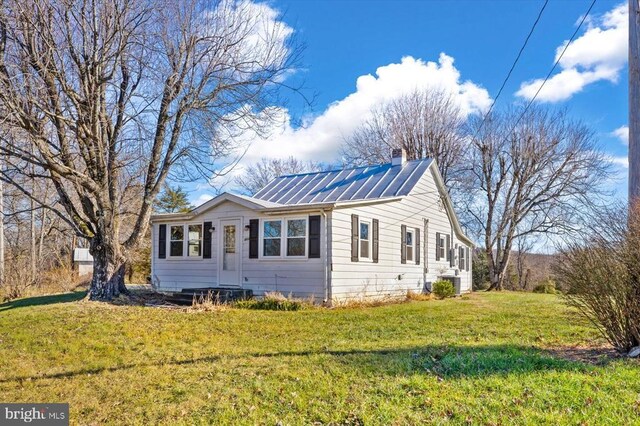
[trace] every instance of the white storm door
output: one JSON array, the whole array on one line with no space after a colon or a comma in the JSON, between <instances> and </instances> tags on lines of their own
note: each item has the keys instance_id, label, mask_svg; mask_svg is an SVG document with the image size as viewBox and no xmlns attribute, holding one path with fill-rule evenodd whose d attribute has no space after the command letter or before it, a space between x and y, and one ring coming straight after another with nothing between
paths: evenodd
<instances>
[{"instance_id":1,"label":"white storm door","mask_svg":"<svg viewBox=\"0 0 640 426\"><path fill-rule=\"evenodd\" d=\"M241 242L241 229L239 220L221 220L220 223L219 253L219 285L240 286L240 281Z\"/></svg>"}]
</instances>

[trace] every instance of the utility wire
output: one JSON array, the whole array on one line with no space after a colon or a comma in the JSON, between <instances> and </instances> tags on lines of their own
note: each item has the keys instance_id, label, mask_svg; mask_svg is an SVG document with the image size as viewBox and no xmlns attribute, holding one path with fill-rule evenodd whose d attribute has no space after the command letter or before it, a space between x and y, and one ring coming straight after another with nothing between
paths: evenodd
<instances>
[{"instance_id":1,"label":"utility wire","mask_svg":"<svg viewBox=\"0 0 640 426\"><path fill-rule=\"evenodd\" d=\"M592 9L596 2L596 0L593 0L590 5L587 11L583 16L579 24L569 40L565 45L561 53L535 94L530 100L509 133L510 134L514 131L517 126L537 97L555 70L560 61L567 50L569 46L574 40L581 27L590 13Z\"/></svg>"},{"instance_id":2,"label":"utility wire","mask_svg":"<svg viewBox=\"0 0 640 426\"><path fill-rule=\"evenodd\" d=\"M550 0L545 0L545 1L537 16L537 17L517 55L507 75L503 81L501 86L489 109L484 115L480 125L475 133L473 138L475 138L482 128L486 120L492 111L501 94L507 83L519 60L531 37L549 1Z\"/></svg>"}]
</instances>

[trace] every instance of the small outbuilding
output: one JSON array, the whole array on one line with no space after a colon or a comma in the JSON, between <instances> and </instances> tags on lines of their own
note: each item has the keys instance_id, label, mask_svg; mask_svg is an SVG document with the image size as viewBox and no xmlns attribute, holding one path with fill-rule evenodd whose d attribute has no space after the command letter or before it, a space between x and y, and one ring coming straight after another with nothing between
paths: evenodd
<instances>
[{"instance_id":1,"label":"small outbuilding","mask_svg":"<svg viewBox=\"0 0 640 426\"><path fill-rule=\"evenodd\" d=\"M444 279L452 281L458 294L471 291L471 263L472 241L463 233L435 161L431 159L406 161L404 152L395 150L392 163L330 171L282 176L275 179L251 197L225 192L187 213L159 214L152 216L152 281L159 291L172 292L198 288L229 288L250 290L257 295L275 291L299 297L310 297L330 303L338 300L401 295L410 292L429 292L434 281Z\"/></svg>"},{"instance_id":2,"label":"small outbuilding","mask_svg":"<svg viewBox=\"0 0 640 426\"><path fill-rule=\"evenodd\" d=\"M84 276L93 274L93 258L89 252L89 248L75 248L73 252L73 265L74 269L78 271L78 276Z\"/></svg>"}]
</instances>

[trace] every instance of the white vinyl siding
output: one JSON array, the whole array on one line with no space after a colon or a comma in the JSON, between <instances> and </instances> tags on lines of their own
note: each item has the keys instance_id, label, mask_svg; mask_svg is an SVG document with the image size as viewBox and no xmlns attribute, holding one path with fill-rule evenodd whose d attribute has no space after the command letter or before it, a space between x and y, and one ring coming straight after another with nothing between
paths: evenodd
<instances>
[{"instance_id":1,"label":"white vinyl siding","mask_svg":"<svg viewBox=\"0 0 640 426\"><path fill-rule=\"evenodd\" d=\"M321 258L314 258L300 257L285 257L286 241L281 247L281 257L249 259L249 219L260 219L260 229L264 221L273 220L283 222L282 233L286 234L286 219L307 219L308 215L321 215L320 211L306 214L284 215L274 217L261 214L229 201L227 201L197 216L199 224L210 220L215 229L212 233L212 255L210 259L202 259L196 262L185 256L178 258L169 258L167 250L167 259L157 259L158 229L159 224L167 224L167 242L171 226L185 224L154 220L152 241L154 253L152 277L158 283L161 291L178 291L184 288L216 287L218 283L218 264L223 230L220 226L220 219L240 219L240 226L236 231L241 232L240 247L241 260L240 265L241 287L253 290L255 295L261 296L266 292L278 291L286 295L291 294L296 297L312 297L320 302L324 297L325 219L321 218ZM305 232L305 250L308 251L308 220ZM262 254L262 241L260 237L260 253Z\"/></svg>"},{"instance_id":2,"label":"white vinyl siding","mask_svg":"<svg viewBox=\"0 0 640 426\"><path fill-rule=\"evenodd\" d=\"M441 261L436 262L436 234L440 233L443 239L448 235L454 235L454 240L450 244L461 244L455 236L447 213L438 195L437 188L432 174L429 169L416 185L409 195L398 201L335 209L332 214L332 260L331 290L333 299L356 298L406 294L408 290L422 292L426 282L433 283L440 275L456 276L456 267L451 268L446 260L446 252L442 251ZM379 263L351 262L351 214L357 214L361 221L365 218L375 218L379 220ZM413 261L407 260L406 264L401 264L401 225L406 225L407 232L413 232ZM461 279L461 293L471 291L471 271L458 271L458 275ZM415 263L417 237L416 239L415 228L420 229L420 244L424 249L420 249L420 264ZM424 219L428 219L428 228L425 236Z\"/></svg>"}]
</instances>

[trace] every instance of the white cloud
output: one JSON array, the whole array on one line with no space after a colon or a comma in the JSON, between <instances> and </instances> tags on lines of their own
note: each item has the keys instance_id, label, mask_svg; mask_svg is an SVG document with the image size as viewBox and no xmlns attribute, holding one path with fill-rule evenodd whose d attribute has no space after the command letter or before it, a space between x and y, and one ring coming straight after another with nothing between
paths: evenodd
<instances>
[{"instance_id":1,"label":"white cloud","mask_svg":"<svg viewBox=\"0 0 640 426\"><path fill-rule=\"evenodd\" d=\"M192 204L195 206L199 206L210 200L214 198L213 196L207 193L205 193L200 195L196 198L192 200Z\"/></svg>"},{"instance_id":2,"label":"white cloud","mask_svg":"<svg viewBox=\"0 0 640 426\"><path fill-rule=\"evenodd\" d=\"M453 65L454 59L442 53L437 62L427 62L411 57L403 57L400 63L394 63L379 67L374 75L368 74L357 78L355 91L343 99L330 104L327 109L318 116L304 119L303 126L296 128L292 126L289 112L285 109L279 109L279 124L273 127L266 138L262 138L253 132L246 132L240 140L249 146L241 164L251 164L263 157L272 158L285 158L292 155L301 160L332 162L339 160L339 149L344 138L352 133L368 116L372 107L418 88L433 88L451 93L458 102L465 115L486 110L492 101L486 89L470 81L461 81L460 71Z\"/></svg>"},{"instance_id":3,"label":"white cloud","mask_svg":"<svg viewBox=\"0 0 640 426\"><path fill-rule=\"evenodd\" d=\"M623 144L628 145L629 141L629 130L628 126L621 126L613 131L612 133L611 131L611 136L618 138Z\"/></svg>"},{"instance_id":4,"label":"white cloud","mask_svg":"<svg viewBox=\"0 0 640 426\"><path fill-rule=\"evenodd\" d=\"M194 23L194 30L213 39L225 40L224 53L227 57L234 57L234 67L225 70L233 79L240 80L253 78L253 73L267 68L284 70L273 78L277 81L286 79L293 71L284 66L290 53L288 41L294 30L281 19L281 12L273 8L267 3L248 0L221 0L214 8L203 13ZM212 66L219 66L219 50L198 52L200 64ZM207 60L212 62L207 65Z\"/></svg>"},{"instance_id":5,"label":"white cloud","mask_svg":"<svg viewBox=\"0 0 640 426\"><path fill-rule=\"evenodd\" d=\"M536 99L543 102L558 102L568 99L588 85L597 81L604 80L616 82L627 61L628 53L628 9L626 2L599 17L588 20L588 27L583 35L575 39L567 49L559 63L561 71L550 78L540 92ZM532 99L545 79L536 79L522 84L516 95L526 99ZM556 49L554 64L558 59L569 40L567 40Z\"/></svg>"},{"instance_id":6,"label":"white cloud","mask_svg":"<svg viewBox=\"0 0 640 426\"><path fill-rule=\"evenodd\" d=\"M627 169L629 168L629 164L628 157L626 156L612 156L611 155L610 160L613 164L621 167Z\"/></svg>"}]
</instances>

